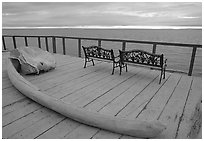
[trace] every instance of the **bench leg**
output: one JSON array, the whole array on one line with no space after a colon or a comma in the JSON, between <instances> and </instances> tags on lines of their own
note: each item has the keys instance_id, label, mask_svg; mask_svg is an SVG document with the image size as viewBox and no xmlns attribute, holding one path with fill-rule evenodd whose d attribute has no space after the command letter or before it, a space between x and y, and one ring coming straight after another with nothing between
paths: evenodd
<instances>
[{"instance_id":1,"label":"bench leg","mask_svg":"<svg viewBox=\"0 0 204 141\"><path fill-rule=\"evenodd\" d=\"M163 79L165 79L165 75L167 64L166 65L167 59L165 59L165 63L163 69L163 76L164 74Z\"/></svg>"},{"instance_id":2,"label":"bench leg","mask_svg":"<svg viewBox=\"0 0 204 141\"><path fill-rule=\"evenodd\" d=\"M127 68L127 63L125 67L126 67L126 73L128 71Z\"/></svg>"},{"instance_id":3,"label":"bench leg","mask_svg":"<svg viewBox=\"0 0 204 141\"><path fill-rule=\"evenodd\" d=\"M159 84L161 84L161 80L163 72L163 69L161 69L160 80L159 79Z\"/></svg>"},{"instance_id":4,"label":"bench leg","mask_svg":"<svg viewBox=\"0 0 204 141\"><path fill-rule=\"evenodd\" d=\"M93 59L91 60L93 64L93 67L95 65Z\"/></svg>"},{"instance_id":5,"label":"bench leg","mask_svg":"<svg viewBox=\"0 0 204 141\"><path fill-rule=\"evenodd\" d=\"M163 79L165 79L165 68L163 71Z\"/></svg>"},{"instance_id":6,"label":"bench leg","mask_svg":"<svg viewBox=\"0 0 204 141\"><path fill-rule=\"evenodd\" d=\"M85 58L85 61L84 68L86 68L87 58Z\"/></svg>"},{"instance_id":7,"label":"bench leg","mask_svg":"<svg viewBox=\"0 0 204 141\"><path fill-rule=\"evenodd\" d=\"M163 79L165 79L166 68L165 66L163 73L164 77L163 75Z\"/></svg>"},{"instance_id":8,"label":"bench leg","mask_svg":"<svg viewBox=\"0 0 204 141\"><path fill-rule=\"evenodd\" d=\"M120 70L120 74L121 76L122 67L120 63L119 65Z\"/></svg>"},{"instance_id":9,"label":"bench leg","mask_svg":"<svg viewBox=\"0 0 204 141\"><path fill-rule=\"evenodd\" d=\"M112 75L114 74L115 65L114 61L113 64Z\"/></svg>"}]
</instances>

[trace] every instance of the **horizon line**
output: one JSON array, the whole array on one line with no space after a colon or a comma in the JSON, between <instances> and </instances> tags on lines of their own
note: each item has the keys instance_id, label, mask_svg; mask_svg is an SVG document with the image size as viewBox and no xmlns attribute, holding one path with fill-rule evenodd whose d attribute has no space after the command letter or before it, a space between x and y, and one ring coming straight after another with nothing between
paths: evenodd
<instances>
[{"instance_id":1,"label":"horizon line","mask_svg":"<svg viewBox=\"0 0 204 141\"><path fill-rule=\"evenodd\" d=\"M118 29L116 28L121 29L202 29L202 26L41 26L31 27L24 26L20 27L2 27L2 29L43 29L43 28L47 29L56 28L69 28L84 29L84 28L87 29Z\"/></svg>"}]
</instances>

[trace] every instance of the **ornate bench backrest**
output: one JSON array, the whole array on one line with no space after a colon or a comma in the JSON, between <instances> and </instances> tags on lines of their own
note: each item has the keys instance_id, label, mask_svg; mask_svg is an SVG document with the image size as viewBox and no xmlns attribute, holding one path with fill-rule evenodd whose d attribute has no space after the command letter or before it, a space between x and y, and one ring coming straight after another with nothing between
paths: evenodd
<instances>
[{"instance_id":1,"label":"ornate bench backrest","mask_svg":"<svg viewBox=\"0 0 204 141\"><path fill-rule=\"evenodd\" d=\"M154 54L141 50L135 50L123 51L119 50L120 54L120 58L121 62L125 62L139 64L145 65L158 67L162 67L163 65L163 54L159 55L158 54Z\"/></svg>"},{"instance_id":2,"label":"ornate bench backrest","mask_svg":"<svg viewBox=\"0 0 204 141\"><path fill-rule=\"evenodd\" d=\"M102 59L110 60L114 60L114 54L112 49L110 50L101 48L101 47L96 46L92 46L86 47L82 46L82 47L84 51L86 59L87 58L92 57Z\"/></svg>"}]
</instances>

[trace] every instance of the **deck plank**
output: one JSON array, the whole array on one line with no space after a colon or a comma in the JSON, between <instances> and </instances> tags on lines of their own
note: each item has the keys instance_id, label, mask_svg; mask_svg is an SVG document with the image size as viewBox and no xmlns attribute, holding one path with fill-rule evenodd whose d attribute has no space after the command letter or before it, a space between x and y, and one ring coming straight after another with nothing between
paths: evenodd
<instances>
[{"instance_id":1,"label":"deck plank","mask_svg":"<svg viewBox=\"0 0 204 141\"><path fill-rule=\"evenodd\" d=\"M84 84L88 84L89 80L93 79L93 78L98 76L98 74L99 76L101 72L102 72L104 71L96 72L98 71L93 71L93 72L82 76L75 79L71 81L64 83L60 85L58 85L47 90L45 91L50 95L51 95L63 90L66 91L64 90L69 91L67 90L76 86L76 84L81 84L79 85Z\"/></svg>"},{"instance_id":2,"label":"deck plank","mask_svg":"<svg viewBox=\"0 0 204 141\"><path fill-rule=\"evenodd\" d=\"M26 75L24 76L25 78L33 83L35 83L35 81L40 82L46 79L52 78L56 76L55 75L51 75L53 74L49 72L56 71L56 75L60 74L66 71L68 71L66 70L72 67L66 67L69 66L74 66L72 65L79 63L77 62L81 62L81 60L80 59L76 59L75 57L64 56L66 57L60 58L62 57L56 58L56 67L55 69L50 71L46 73L42 73L39 75Z\"/></svg>"},{"instance_id":3,"label":"deck plank","mask_svg":"<svg viewBox=\"0 0 204 141\"><path fill-rule=\"evenodd\" d=\"M42 108L40 109L39 109L35 111L34 111L26 116L21 118L20 120L16 120L16 121L2 128L2 134L3 138L10 138L16 134L24 130L28 127L45 118L48 116L49 116L50 111L46 108Z\"/></svg>"},{"instance_id":4,"label":"deck plank","mask_svg":"<svg viewBox=\"0 0 204 141\"><path fill-rule=\"evenodd\" d=\"M93 127L83 124L82 124L64 137L67 139L87 139L92 138L92 136L100 129Z\"/></svg>"},{"instance_id":5,"label":"deck plank","mask_svg":"<svg viewBox=\"0 0 204 141\"><path fill-rule=\"evenodd\" d=\"M180 75L171 75L169 79L167 81L158 92L145 103L140 106L140 107L130 114L127 116L136 117L137 119L146 120L153 120L157 119L162 110L166 103L168 99L171 95L178 83L181 77Z\"/></svg>"},{"instance_id":6,"label":"deck plank","mask_svg":"<svg viewBox=\"0 0 204 141\"><path fill-rule=\"evenodd\" d=\"M10 87L10 88L2 90L2 99L5 99L3 100L2 101L2 108L6 107L7 106L12 105L12 104L17 102L21 100L27 98L23 95L17 90L13 87Z\"/></svg>"},{"instance_id":7,"label":"deck plank","mask_svg":"<svg viewBox=\"0 0 204 141\"><path fill-rule=\"evenodd\" d=\"M92 81L91 82L92 85L86 85L86 86L81 88L74 92L70 95L67 96L62 99L65 103L73 103L73 101L75 101L79 99L85 95L96 89L112 80L113 79L114 79L113 75L112 78L110 75L106 75L105 72L103 76L102 74L100 78L99 76L98 78L95 82L94 80L94 85ZM89 84L88 82L87 84ZM107 76L104 76L105 75Z\"/></svg>"},{"instance_id":8,"label":"deck plank","mask_svg":"<svg viewBox=\"0 0 204 141\"><path fill-rule=\"evenodd\" d=\"M8 76L7 71L2 68L2 80L6 78L8 78ZM5 64L4 67L6 68Z\"/></svg>"},{"instance_id":9,"label":"deck plank","mask_svg":"<svg viewBox=\"0 0 204 141\"><path fill-rule=\"evenodd\" d=\"M37 137L37 139L62 139L72 131L77 128L77 127L81 125L80 123L75 121L68 118L66 118L66 119L62 121L58 124L56 125L52 128L43 134Z\"/></svg>"},{"instance_id":10,"label":"deck plank","mask_svg":"<svg viewBox=\"0 0 204 141\"><path fill-rule=\"evenodd\" d=\"M66 71L59 73L58 73L56 69L54 73L52 73L51 72L52 77L48 79L45 76L45 80L42 79L41 81L37 80L34 83L33 81L31 82L38 86L41 90L46 90L51 88L73 80L79 77L81 77L92 72L93 71L88 71L83 68L82 65L78 64L75 64L75 66L69 66L68 65L69 69L65 69ZM57 74L55 74L56 71Z\"/></svg>"},{"instance_id":11,"label":"deck plank","mask_svg":"<svg viewBox=\"0 0 204 141\"><path fill-rule=\"evenodd\" d=\"M86 90L90 90L94 88L96 85L100 85L96 82L100 82L106 80L109 75L110 77L110 74L105 73L101 72L103 73L100 73L94 77L90 79L86 80L88 81L83 81L83 82L78 84L71 87L67 87L64 89L59 90L60 93L59 94L55 93L51 95L57 98L64 99L65 102L67 97L70 100L75 99L79 97L84 94Z\"/></svg>"},{"instance_id":12,"label":"deck plank","mask_svg":"<svg viewBox=\"0 0 204 141\"><path fill-rule=\"evenodd\" d=\"M147 86L157 77L158 73L153 73L153 71L149 71L151 72L147 75L150 77L145 77L146 75L145 71L142 71L139 76L140 81L138 81L135 84L116 99L104 107L99 111L101 113L110 115L114 116L116 115L128 104L143 91L146 86Z\"/></svg>"},{"instance_id":13,"label":"deck plank","mask_svg":"<svg viewBox=\"0 0 204 141\"><path fill-rule=\"evenodd\" d=\"M137 110L135 109L139 109L144 108L141 106L147 104L150 99L154 97L155 94L159 91L169 78L171 74L167 73L166 75L166 79L162 81L163 82L159 85L157 82L158 80L156 79L143 91L129 104L116 116L130 119L135 119L136 115L134 116L128 116L131 115L135 111Z\"/></svg>"},{"instance_id":14,"label":"deck plank","mask_svg":"<svg viewBox=\"0 0 204 141\"><path fill-rule=\"evenodd\" d=\"M112 101L107 105L104 107L100 107L99 113L107 114L111 116L117 116L117 115L121 110L122 109L126 106L138 95L139 95L142 90L141 89L148 85L150 83L156 78L158 74L153 71L148 70L144 70L141 72L139 72L137 78L135 78L136 83L133 84L129 89ZM104 135L103 130L101 130L94 136L100 135L102 137L101 135L106 136L111 135L113 139L114 138L116 137L120 138L121 136L120 134L116 134L116 133L109 134L105 132L105 134ZM144 81L145 77L144 79L145 75L143 74L147 74L151 76L150 77L145 79L148 79Z\"/></svg>"},{"instance_id":15,"label":"deck plank","mask_svg":"<svg viewBox=\"0 0 204 141\"><path fill-rule=\"evenodd\" d=\"M36 84L44 82L45 80L49 82L49 80L55 80L55 78L58 78L58 80L60 76L61 77L66 74L73 71L73 70L77 70L81 68L78 63L73 63L75 64L70 64L64 65L64 66L59 68L55 68L55 69L50 71L46 73L42 73L42 75L34 75L34 79L35 78L37 79L31 80L31 82L34 84ZM30 76L28 75L24 77L26 77L26 78ZM31 78L33 77L32 75ZM29 79L28 80L30 81Z\"/></svg>"},{"instance_id":16,"label":"deck plank","mask_svg":"<svg viewBox=\"0 0 204 141\"><path fill-rule=\"evenodd\" d=\"M186 76L182 76L182 77L172 96L169 100L159 118L160 121L167 125L167 129L158 136L157 138L162 138L166 137L170 139L172 139L176 137L177 130L180 120L180 119L182 116L182 112L184 108L186 100L187 100L188 95L191 85L192 77Z\"/></svg>"},{"instance_id":17,"label":"deck plank","mask_svg":"<svg viewBox=\"0 0 204 141\"><path fill-rule=\"evenodd\" d=\"M2 90L9 88L13 86L8 77L7 78L3 78L2 81Z\"/></svg>"},{"instance_id":18,"label":"deck plank","mask_svg":"<svg viewBox=\"0 0 204 141\"><path fill-rule=\"evenodd\" d=\"M57 113L53 111L49 113L49 117L48 115L47 117L42 119L34 124L31 125L24 130L21 131L11 137L11 139L16 139L21 138L26 139L26 138L28 139L33 138L33 139L37 137L50 128L65 118L65 117L60 114Z\"/></svg>"},{"instance_id":19,"label":"deck plank","mask_svg":"<svg viewBox=\"0 0 204 141\"><path fill-rule=\"evenodd\" d=\"M119 139L122 135L115 133L104 130L98 130L98 132L91 138L94 139Z\"/></svg>"},{"instance_id":20,"label":"deck plank","mask_svg":"<svg viewBox=\"0 0 204 141\"><path fill-rule=\"evenodd\" d=\"M17 110L18 107L23 107L29 102L29 98L28 100L25 96L25 98L17 102L15 102L9 105L2 107L2 116L6 116L5 115L10 113L16 110Z\"/></svg>"},{"instance_id":21,"label":"deck plank","mask_svg":"<svg viewBox=\"0 0 204 141\"><path fill-rule=\"evenodd\" d=\"M183 115L179 128L177 138L191 138L190 134L191 130L191 128L193 125L193 119L194 113L196 110L196 105L201 102L202 96L202 88L201 83L202 85L202 79L200 78L194 77L190 93L189 94L183 114ZM199 136L198 138L200 138Z\"/></svg>"},{"instance_id":22,"label":"deck plank","mask_svg":"<svg viewBox=\"0 0 204 141\"><path fill-rule=\"evenodd\" d=\"M133 85L136 83L135 78L136 80L138 76L138 72L143 70L139 69L137 69L137 73L135 70L135 74L128 79L126 80L126 84L125 82L121 85L119 85L110 91L109 91L104 95L100 97L99 97L90 103L87 104L83 106L85 108L92 111L92 110L94 111L98 111L106 105L115 99L120 95L127 90Z\"/></svg>"},{"instance_id":23,"label":"deck plank","mask_svg":"<svg viewBox=\"0 0 204 141\"><path fill-rule=\"evenodd\" d=\"M3 124L3 126L7 125L17 120L22 118L23 117L28 115L34 111L35 111L41 108L41 106L40 105L35 103L36 102L29 101L31 102L29 102L25 105L23 107L19 107L17 110L13 111L8 114L4 115L2 120Z\"/></svg>"},{"instance_id":24,"label":"deck plank","mask_svg":"<svg viewBox=\"0 0 204 141\"><path fill-rule=\"evenodd\" d=\"M122 76L118 77L117 75L111 76L109 76L107 81L104 82L106 83L103 83L95 89L91 91L87 92L87 94L85 94L76 100L74 101L72 101L72 103L80 107L83 107L90 103L96 99L111 91L112 90L126 82L126 81L134 76L135 76L135 74L133 75L129 75L131 76L126 75L126 77Z\"/></svg>"}]
</instances>

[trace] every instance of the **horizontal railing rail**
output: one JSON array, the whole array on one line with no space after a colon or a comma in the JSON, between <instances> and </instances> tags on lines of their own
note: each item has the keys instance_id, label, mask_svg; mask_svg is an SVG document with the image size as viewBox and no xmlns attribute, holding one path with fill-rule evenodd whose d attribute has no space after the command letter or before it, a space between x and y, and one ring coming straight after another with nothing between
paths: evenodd
<instances>
[{"instance_id":1,"label":"horizontal railing rail","mask_svg":"<svg viewBox=\"0 0 204 141\"><path fill-rule=\"evenodd\" d=\"M66 47L65 40L68 39L73 39L78 40L78 57L81 57L81 46L82 40L94 40L98 42L98 46L101 46L103 40L104 41L117 42L121 42L122 44L121 49L124 50L126 49L126 44L129 43L149 44L153 45L152 46L152 53L156 53L156 51L157 45L172 46L176 46L183 47L192 48L192 52L190 62L188 74L190 76L192 75L197 48L202 48L202 45L197 44L193 44L175 43L164 42L148 41L142 41L132 40L114 39L95 38L76 37L60 36L36 35L31 35L27 36L21 35L2 35L2 40L3 50L7 50L5 39L6 38L12 38L14 48L17 48L16 39L17 38L24 38L25 47L26 46L28 46L28 38L37 38L39 48L41 48L41 39L44 38L45 42L46 50L49 51L48 39L49 37L52 41L53 53L55 53L57 52L56 45L56 39L59 38L62 40L63 53L65 56L66 52Z\"/></svg>"}]
</instances>

